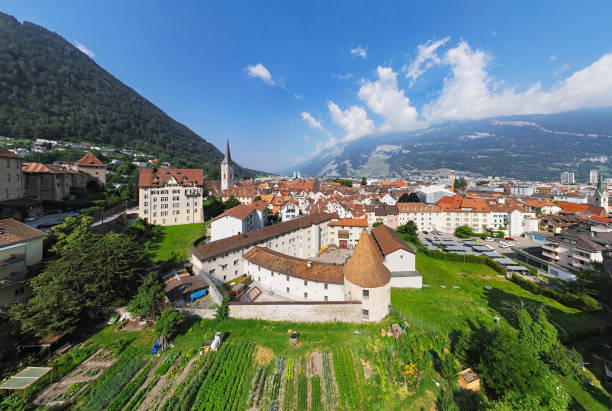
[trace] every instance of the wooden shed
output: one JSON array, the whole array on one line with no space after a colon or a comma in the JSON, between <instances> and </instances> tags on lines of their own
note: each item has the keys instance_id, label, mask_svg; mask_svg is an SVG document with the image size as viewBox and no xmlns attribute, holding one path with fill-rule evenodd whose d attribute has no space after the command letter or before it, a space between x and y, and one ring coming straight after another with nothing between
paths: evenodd
<instances>
[{"instance_id":1,"label":"wooden shed","mask_svg":"<svg viewBox=\"0 0 612 411\"><path fill-rule=\"evenodd\" d=\"M480 390L480 380L476 373L469 368L459 372L459 376L458 383L464 390L473 391L475 392Z\"/></svg>"}]
</instances>

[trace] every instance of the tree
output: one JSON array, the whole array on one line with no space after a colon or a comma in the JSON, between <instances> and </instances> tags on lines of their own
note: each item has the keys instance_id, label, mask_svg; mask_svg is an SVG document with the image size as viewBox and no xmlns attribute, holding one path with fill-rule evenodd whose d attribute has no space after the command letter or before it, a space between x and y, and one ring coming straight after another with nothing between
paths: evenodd
<instances>
[{"instance_id":1,"label":"tree","mask_svg":"<svg viewBox=\"0 0 612 411\"><path fill-rule=\"evenodd\" d=\"M233 196L230 196L226 202L224 204L224 209L227 210L237 206L241 204L241 202Z\"/></svg>"},{"instance_id":2,"label":"tree","mask_svg":"<svg viewBox=\"0 0 612 411\"><path fill-rule=\"evenodd\" d=\"M156 322L154 328L155 333L160 336L169 338L173 335L177 328L178 324L182 319L182 314L178 311L174 310L170 308L166 308L162 313L160 317Z\"/></svg>"},{"instance_id":3,"label":"tree","mask_svg":"<svg viewBox=\"0 0 612 411\"><path fill-rule=\"evenodd\" d=\"M86 311L98 312L103 306L125 301L135 292L151 263L150 254L129 235L110 233L101 236L78 226L73 233L63 236L55 245L54 257L46 266L42 272L31 280L33 297L25 303L11 307L11 318L19 323L22 331L39 336L47 336L71 330Z\"/></svg>"},{"instance_id":4,"label":"tree","mask_svg":"<svg viewBox=\"0 0 612 411\"><path fill-rule=\"evenodd\" d=\"M253 201L258 201L262 200L262 197L259 195L258 195L254 197Z\"/></svg>"},{"instance_id":5,"label":"tree","mask_svg":"<svg viewBox=\"0 0 612 411\"><path fill-rule=\"evenodd\" d=\"M144 280L140 286L139 286L137 294L131 299L128 305L128 311L132 314L139 317L156 317L160 313L165 297L164 284L157 272L151 272Z\"/></svg>"},{"instance_id":6,"label":"tree","mask_svg":"<svg viewBox=\"0 0 612 411\"><path fill-rule=\"evenodd\" d=\"M420 200L417 194L417 193L412 192L410 193L403 193L398 200L398 202L402 203L419 202L420 202Z\"/></svg>"},{"instance_id":7,"label":"tree","mask_svg":"<svg viewBox=\"0 0 612 411\"><path fill-rule=\"evenodd\" d=\"M468 183L466 179L462 177L455 180L454 187L455 190L463 190L466 188L467 188Z\"/></svg>"},{"instance_id":8,"label":"tree","mask_svg":"<svg viewBox=\"0 0 612 411\"><path fill-rule=\"evenodd\" d=\"M215 317L215 320L218 322L222 321L227 318L229 317L229 299L228 297L224 297L222 301L222 304L218 306Z\"/></svg>"},{"instance_id":9,"label":"tree","mask_svg":"<svg viewBox=\"0 0 612 411\"><path fill-rule=\"evenodd\" d=\"M203 202L203 206L204 216L205 219L213 218L217 216L223 212L225 206L222 201L218 200L215 196L211 196Z\"/></svg>"},{"instance_id":10,"label":"tree","mask_svg":"<svg viewBox=\"0 0 612 411\"><path fill-rule=\"evenodd\" d=\"M406 224L398 226L396 230L399 233L404 234L408 236L413 237L417 235L418 228L415 222L411 220L409 220Z\"/></svg>"},{"instance_id":11,"label":"tree","mask_svg":"<svg viewBox=\"0 0 612 411\"><path fill-rule=\"evenodd\" d=\"M456 383L458 375L458 366L454 356L450 353L441 356L440 361L440 374L449 384L453 385Z\"/></svg>"},{"instance_id":12,"label":"tree","mask_svg":"<svg viewBox=\"0 0 612 411\"><path fill-rule=\"evenodd\" d=\"M460 238L468 238L474 234L472 230L469 226L465 225L461 226L458 226L455 230L455 236L459 237Z\"/></svg>"},{"instance_id":13,"label":"tree","mask_svg":"<svg viewBox=\"0 0 612 411\"><path fill-rule=\"evenodd\" d=\"M361 185L363 186L368 184L367 183L366 177L362 177L360 184Z\"/></svg>"},{"instance_id":14,"label":"tree","mask_svg":"<svg viewBox=\"0 0 612 411\"><path fill-rule=\"evenodd\" d=\"M378 222L374 222L372 225L373 228L379 226L383 224L384 223L380 222L376 221Z\"/></svg>"}]
</instances>

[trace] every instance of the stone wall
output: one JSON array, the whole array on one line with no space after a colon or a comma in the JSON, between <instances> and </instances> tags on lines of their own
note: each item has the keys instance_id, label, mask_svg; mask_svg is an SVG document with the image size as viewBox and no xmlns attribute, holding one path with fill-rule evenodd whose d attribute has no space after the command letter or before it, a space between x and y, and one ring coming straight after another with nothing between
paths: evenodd
<instances>
[{"instance_id":1,"label":"stone wall","mask_svg":"<svg viewBox=\"0 0 612 411\"><path fill-rule=\"evenodd\" d=\"M358 323L362 322L361 315L361 303L356 302L266 302L264 303L230 303L230 317L241 319L256 319L270 321L305 322L343 322ZM194 315L203 318L214 318L215 310L183 308L179 310L188 315Z\"/></svg>"}]
</instances>

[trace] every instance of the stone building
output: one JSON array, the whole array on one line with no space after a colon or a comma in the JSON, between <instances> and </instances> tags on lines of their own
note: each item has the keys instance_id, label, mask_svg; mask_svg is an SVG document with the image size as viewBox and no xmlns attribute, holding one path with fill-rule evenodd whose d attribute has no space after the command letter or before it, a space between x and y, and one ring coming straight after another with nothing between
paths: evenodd
<instances>
[{"instance_id":1,"label":"stone building","mask_svg":"<svg viewBox=\"0 0 612 411\"><path fill-rule=\"evenodd\" d=\"M100 181L104 185L106 181L106 167L104 163L98 159L95 155L90 152L88 152L77 162L73 164L76 170L76 171L80 171L88 174Z\"/></svg>"},{"instance_id":2,"label":"stone building","mask_svg":"<svg viewBox=\"0 0 612 411\"><path fill-rule=\"evenodd\" d=\"M139 217L152 224L165 225L173 225L197 223L203 222L203 171L199 169L144 168L139 171Z\"/></svg>"},{"instance_id":3,"label":"stone building","mask_svg":"<svg viewBox=\"0 0 612 411\"><path fill-rule=\"evenodd\" d=\"M86 188L88 182L93 180L92 176L86 173L73 170L60 165L36 163L24 163L22 167L23 174L25 178L25 193L27 198L31 199L51 201L64 201L73 197L73 188Z\"/></svg>"},{"instance_id":4,"label":"stone building","mask_svg":"<svg viewBox=\"0 0 612 411\"><path fill-rule=\"evenodd\" d=\"M0 201L21 199L24 198L24 185L22 167L22 161L21 157L2 147L0 147Z\"/></svg>"}]
</instances>

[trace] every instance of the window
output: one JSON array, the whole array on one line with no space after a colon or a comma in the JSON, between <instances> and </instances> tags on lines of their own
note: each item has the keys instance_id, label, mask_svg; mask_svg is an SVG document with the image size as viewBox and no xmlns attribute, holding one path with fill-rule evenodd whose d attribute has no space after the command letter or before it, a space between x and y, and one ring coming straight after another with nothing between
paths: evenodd
<instances>
[{"instance_id":1,"label":"window","mask_svg":"<svg viewBox=\"0 0 612 411\"><path fill-rule=\"evenodd\" d=\"M363 293L363 299L369 299L369 290L365 290L364 288Z\"/></svg>"},{"instance_id":2,"label":"window","mask_svg":"<svg viewBox=\"0 0 612 411\"><path fill-rule=\"evenodd\" d=\"M225 270L227 268L227 264L222 264L221 267L221 269Z\"/></svg>"},{"instance_id":3,"label":"window","mask_svg":"<svg viewBox=\"0 0 612 411\"><path fill-rule=\"evenodd\" d=\"M162 224L166 224L166 219L162 219Z\"/></svg>"},{"instance_id":4,"label":"window","mask_svg":"<svg viewBox=\"0 0 612 411\"><path fill-rule=\"evenodd\" d=\"M324 301L328 301L328 296L324 296Z\"/></svg>"},{"instance_id":5,"label":"window","mask_svg":"<svg viewBox=\"0 0 612 411\"><path fill-rule=\"evenodd\" d=\"M144 202L144 205L145 207L148 206L148 202Z\"/></svg>"},{"instance_id":6,"label":"window","mask_svg":"<svg viewBox=\"0 0 612 411\"><path fill-rule=\"evenodd\" d=\"M324 289L328 290L326 289L328 289L328 285L326 282L324 285Z\"/></svg>"},{"instance_id":7,"label":"window","mask_svg":"<svg viewBox=\"0 0 612 411\"><path fill-rule=\"evenodd\" d=\"M286 281L289 281L289 277L290 276L286 275Z\"/></svg>"},{"instance_id":8,"label":"window","mask_svg":"<svg viewBox=\"0 0 612 411\"><path fill-rule=\"evenodd\" d=\"M288 287L286 287L286 292L289 293L290 292L290 288Z\"/></svg>"},{"instance_id":9,"label":"window","mask_svg":"<svg viewBox=\"0 0 612 411\"><path fill-rule=\"evenodd\" d=\"M308 298L308 293L306 292L304 292L304 298Z\"/></svg>"},{"instance_id":10,"label":"window","mask_svg":"<svg viewBox=\"0 0 612 411\"><path fill-rule=\"evenodd\" d=\"M308 285L308 281L306 280L304 280L304 286L307 286Z\"/></svg>"},{"instance_id":11,"label":"window","mask_svg":"<svg viewBox=\"0 0 612 411\"><path fill-rule=\"evenodd\" d=\"M363 309L362 310L362 318L365 319L369 319L369 310Z\"/></svg>"},{"instance_id":12,"label":"window","mask_svg":"<svg viewBox=\"0 0 612 411\"><path fill-rule=\"evenodd\" d=\"M227 276L225 274L223 277L224 282L225 281Z\"/></svg>"}]
</instances>

